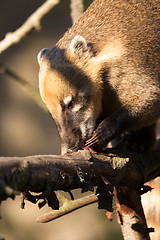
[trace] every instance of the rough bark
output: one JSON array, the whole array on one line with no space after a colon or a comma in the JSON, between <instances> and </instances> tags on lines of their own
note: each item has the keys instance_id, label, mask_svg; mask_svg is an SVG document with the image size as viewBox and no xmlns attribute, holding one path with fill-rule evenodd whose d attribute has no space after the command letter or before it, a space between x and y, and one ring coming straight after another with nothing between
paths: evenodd
<instances>
[{"instance_id":1,"label":"rough bark","mask_svg":"<svg viewBox=\"0 0 160 240\"><path fill-rule=\"evenodd\" d=\"M141 187L143 187L143 183L160 175L160 155L158 150L145 154L135 154L125 151L125 154L119 153L122 151L117 151L117 153L101 154L91 154L88 149L74 153L63 155L43 155L24 157L0 157L0 199L4 200L9 197L15 198L13 196L19 192L24 192L24 198L25 198L35 203L40 200L39 206L43 206L46 202L54 209L58 209L59 205L53 190L60 190L69 191L73 189L80 188L84 191L90 190L94 186L98 186L100 190L98 194L100 195L103 190L107 192L104 186L111 185L115 187L115 191L117 211L125 240L132 239L149 239L148 231L140 200ZM35 196L30 195L29 191L40 193ZM103 205L103 195L100 201L102 201L101 206ZM111 208L107 206L106 209Z\"/></svg>"}]
</instances>

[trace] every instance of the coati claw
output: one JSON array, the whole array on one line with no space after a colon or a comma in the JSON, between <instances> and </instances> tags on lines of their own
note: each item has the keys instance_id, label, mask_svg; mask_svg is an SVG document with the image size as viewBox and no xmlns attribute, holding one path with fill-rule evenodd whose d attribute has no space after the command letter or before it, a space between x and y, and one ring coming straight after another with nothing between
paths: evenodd
<instances>
[{"instance_id":1,"label":"coati claw","mask_svg":"<svg viewBox=\"0 0 160 240\"><path fill-rule=\"evenodd\" d=\"M99 132L96 136L96 131L93 136L88 140L86 141L86 145L89 147L97 145L102 145L103 144L104 145L105 139L103 139L103 133L99 134ZM105 145L107 145L107 141L106 144Z\"/></svg>"},{"instance_id":2,"label":"coati claw","mask_svg":"<svg viewBox=\"0 0 160 240\"><path fill-rule=\"evenodd\" d=\"M107 127L106 129L106 125L108 125L107 121L103 121L94 132L92 137L86 141L86 144L88 147L93 146L98 146L102 148L106 147L108 143L110 140L110 131Z\"/></svg>"},{"instance_id":3,"label":"coati claw","mask_svg":"<svg viewBox=\"0 0 160 240\"><path fill-rule=\"evenodd\" d=\"M95 137L92 137L88 140L86 142L86 146L90 147L91 146L97 144L95 143L99 143L98 142L97 136L93 136Z\"/></svg>"},{"instance_id":4,"label":"coati claw","mask_svg":"<svg viewBox=\"0 0 160 240\"><path fill-rule=\"evenodd\" d=\"M93 139L91 138L89 142L86 142L86 145L89 147L96 144L96 142L97 142L99 141L94 142L96 141L91 140Z\"/></svg>"},{"instance_id":5,"label":"coati claw","mask_svg":"<svg viewBox=\"0 0 160 240\"><path fill-rule=\"evenodd\" d=\"M86 144L88 147L93 146L99 146L97 147L101 149L105 148L112 138L114 137L116 129L116 125L113 119L107 118L100 123L98 127L94 132L91 138L86 141Z\"/></svg>"}]
</instances>

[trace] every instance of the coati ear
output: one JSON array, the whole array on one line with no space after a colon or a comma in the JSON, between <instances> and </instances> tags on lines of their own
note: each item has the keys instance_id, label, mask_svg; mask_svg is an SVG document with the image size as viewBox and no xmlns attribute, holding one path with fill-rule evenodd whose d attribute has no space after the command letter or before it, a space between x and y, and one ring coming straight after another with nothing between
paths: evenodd
<instances>
[{"instance_id":1,"label":"coati ear","mask_svg":"<svg viewBox=\"0 0 160 240\"><path fill-rule=\"evenodd\" d=\"M79 49L83 49L81 50L86 51L87 47L87 43L85 39L86 38L81 37L83 36L78 35L76 36L72 39L72 40L70 44L70 49L72 53L76 53L76 51L78 51Z\"/></svg>"},{"instance_id":2,"label":"coati ear","mask_svg":"<svg viewBox=\"0 0 160 240\"><path fill-rule=\"evenodd\" d=\"M69 48L73 56L74 55L76 57L80 58L85 57L86 59L86 57L90 58L94 56L93 49L91 45L86 42L85 38L81 37L83 36L78 35L76 36L72 39L72 40L70 44L70 47Z\"/></svg>"}]
</instances>

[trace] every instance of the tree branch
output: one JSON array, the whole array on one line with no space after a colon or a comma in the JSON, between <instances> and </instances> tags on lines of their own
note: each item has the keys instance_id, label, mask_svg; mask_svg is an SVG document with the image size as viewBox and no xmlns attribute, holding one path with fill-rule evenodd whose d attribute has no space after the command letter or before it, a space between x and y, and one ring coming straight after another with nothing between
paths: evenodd
<instances>
[{"instance_id":1,"label":"tree branch","mask_svg":"<svg viewBox=\"0 0 160 240\"><path fill-rule=\"evenodd\" d=\"M30 32L32 28L34 28L38 30L40 29L40 21L44 15L46 15L53 7L59 3L59 0L48 0L38 8L26 21L23 25L14 32L10 33L7 33L5 38L0 42L0 53L1 53L12 45L19 42L26 34Z\"/></svg>"},{"instance_id":2,"label":"tree branch","mask_svg":"<svg viewBox=\"0 0 160 240\"><path fill-rule=\"evenodd\" d=\"M115 195L117 210L117 214L119 222L120 223L124 239L124 240L133 239L144 240L149 240L149 230L148 230L143 210L141 203L140 195L137 187L129 188L123 186L119 187L115 187L115 192L114 190Z\"/></svg>"},{"instance_id":3,"label":"tree branch","mask_svg":"<svg viewBox=\"0 0 160 240\"><path fill-rule=\"evenodd\" d=\"M40 223L46 223L60 217L65 215L76 210L94 203L98 201L98 197L94 194L87 196L77 199L73 201L66 199L65 200L62 206L59 210L52 211L37 218L36 221Z\"/></svg>"},{"instance_id":4,"label":"tree branch","mask_svg":"<svg viewBox=\"0 0 160 240\"><path fill-rule=\"evenodd\" d=\"M0 197L1 201L9 197L15 198L13 196L19 192L24 192L25 198L34 203L40 202L39 205L41 207L46 203L54 209L59 209L59 203L53 191L60 190L69 191L73 189L80 188L84 191L91 189L94 186L98 186L99 201L103 200L104 196L100 196L105 190L105 194L110 192L104 188L108 186L108 183L115 186L115 190L117 210L125 240L131 239L128 234L125 233L132 230L132 240L136 239L140 240L145 239L149 239L148 231L145 220L142 207L140 201L140 190L144 182L160 175L160 151L158 150L145 154L135 154L125 151L125 154L112 153L106 154L92 154L87 150L82 150L77 152L64 155L44 155L24 157L0 157ZM33 196L28 191L39 193L41 193ZM107 202L105 209L112 208L107 206ZM49 221L53 218L53 214L49 220Z\"/></svg>"},{"instance_id":5,"label":"tree branch","mask_svg":"<svg viewBox=\"0 0 160 240\"><path fill-rule=\"evenodd\" d=\"M94 158L91 162L92 156L87 149L86 151L79 151L75 153L63 155L43 155L24 157L0 157L0 179L4 181L8 185L12 188L18 191L23 191L44 192L48 184L52 186L52 190L71 190L77 188L83 188L96 185L101 181L100 175L103 176L107 175L112 177L114 175L114 171L111 165L110 157L105 156L101 155L97 155L98 159ZM99 173L97 171L97 166L100 166ZM106 159L106 162L103 161L103 158ZM100 167L102 163L103 167Z\"/></svg>"},{"instance_id":6,"label":"tree branch","mask_svg":"<svg viewBox=\"0 0 160 240\"><path fill-rule=\"evenodd\" d=\"M84 11L84 7L83 0L71 0L70 9L71 7L71 15L72 23L74 24L82 15Z\"/></svg>"}]
</instances>

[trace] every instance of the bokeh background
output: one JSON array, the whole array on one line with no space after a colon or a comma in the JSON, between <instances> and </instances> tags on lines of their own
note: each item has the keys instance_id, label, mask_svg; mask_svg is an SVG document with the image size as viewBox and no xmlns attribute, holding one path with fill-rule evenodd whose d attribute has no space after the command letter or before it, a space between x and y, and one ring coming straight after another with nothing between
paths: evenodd
<instances>
[{"instance_id":1,"label":"bokeh background","mask_svg":"<svg viewBox=\"0 0 160 240\"><path fill-rule=\"evenodd\" d=\"M48 112L44 112L33 100L27 92L22 88L20 84L0 71L0 156L24 156L38 154L60 154L60 143L57 131L53 120L51 116ZM51 210L46 207L40 210L32 204L26 202L25 210L20 209L20 197L16 197L16 201L8 200L2 203L1 207L0 234L8 240L66 240L111 240L122 239L119 226L116 222L116 216L113 223L109 221L105 215L105 211L97 210L97 203L79 210L66 216L46 224L40 224L35 222L36 217ZM0 55L0 61L5 64L17 74L28 81L38 91L38 66L36 58L38 53L42 48L51 47L61 38L66 30L72 25L70 15L70 0L61 0L61 2L44 17L41 22L41 31L37 32L33 30L22 40L17 44L12 46ZM15 31L44 1L40 0L0 0L0 41L4 38L6 33ZM84 0L85 5L85 9L89 6L92 0ZM82 196L79 190L74 191L75 196Z\"/></svg>"}]
</instances>

